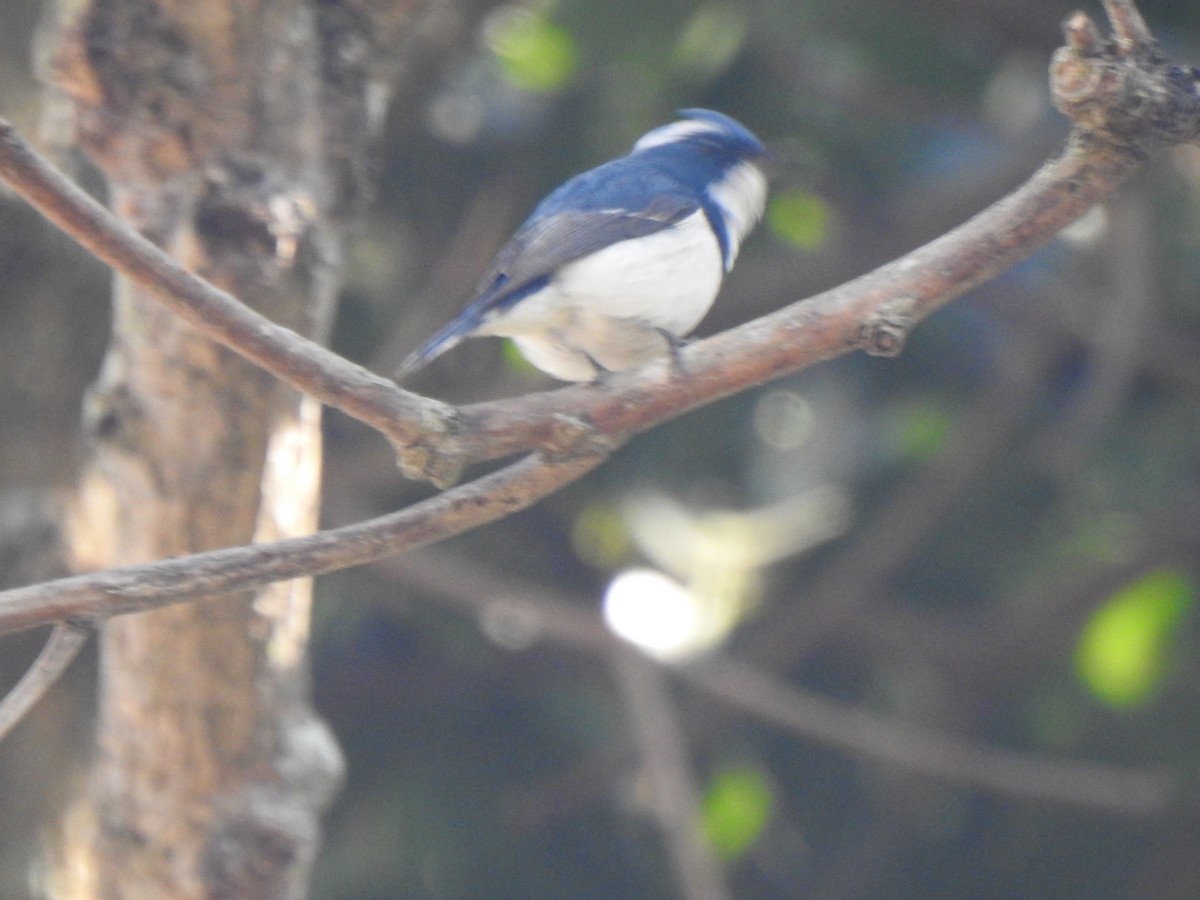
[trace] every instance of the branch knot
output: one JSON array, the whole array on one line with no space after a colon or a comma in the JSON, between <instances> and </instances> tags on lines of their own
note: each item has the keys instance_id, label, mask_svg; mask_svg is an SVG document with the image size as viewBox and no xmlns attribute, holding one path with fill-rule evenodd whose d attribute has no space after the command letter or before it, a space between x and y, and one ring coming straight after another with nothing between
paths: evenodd
<instances>
[{"instance_id":1,"label":"branch knot","mask_svg":"<svg viewBox=\"0 0 1200 900\"><path fill-rule=\"evenodd\" d=\"M890 357L898 356L903 350L908 333L916 323L916 314L919 307L918 298L911 296L902 296L893 299L880 306L875 315L863 322L860 332L860 344L863 350L870 355Z\"/></svg>"},{"instance_id":2,"label":"branch knot","mask_svg":"<svg viewBox=\"0 0 1200 900\"><path fill-rule=\"evenodd\" d=\"M1083 12L1075 12L1063 23L1066 44L1053 55L1050 71L1051 92L1056 107L1085 135L1143 154L1159 146L1200 137L1200 93L1197 89L1197 70L1168 63L1149 31L1114 19L1114 39L1104 42L1095 24Z\"/></svg>"},{"instance_id":3,"label":"branch knot","mask_svg":"<svg viewBox=\"0 0 1200 900\"><path fill-rule=\"evenodd\" d=\"M393 439L399 469L404 477L411 480L424 480L443 490L455 485L462 476L466 461L461 454L444 449L445 439L450 438L459 430L460 420L455 407L422 397L422 405L418 408L419 430L423 437L413 443L400 443Z\"/></svg>"}]
</instances>

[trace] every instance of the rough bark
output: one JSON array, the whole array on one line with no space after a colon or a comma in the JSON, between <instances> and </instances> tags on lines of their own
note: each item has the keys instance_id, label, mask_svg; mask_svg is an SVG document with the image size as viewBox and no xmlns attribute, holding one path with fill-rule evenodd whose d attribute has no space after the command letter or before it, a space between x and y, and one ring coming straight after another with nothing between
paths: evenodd
<instances>
[{"instance_id":1,"label":"rough bark","mask_svg":"<svg viewBox=\"0 0 1200 900\"><path fill-rule=\"evenodd\" d=\"M188 266L287 326L320 340L327 333L338 282L343 223L361 195L363 154L369 130L367 96L376 37L394 36L419 4L399 3L377 9L299 0L96 0L76 8L61 28L53 78L73 102L75 138L106 176L112 208ZM311 583L305 581L111 621L102 633L97 748L86 798L70 817L59 887L65 895L101 897L290 897L303 895L319 832L319 816L338 784L342 764L335 742L309 706L305 655ZM316 523L320 452L318 406L197 333L127 282L116 280L111 346L83 413L94 452L81 483L73 549L82 565L117 565L311 531Z\"/></svg>"}]
</instances>

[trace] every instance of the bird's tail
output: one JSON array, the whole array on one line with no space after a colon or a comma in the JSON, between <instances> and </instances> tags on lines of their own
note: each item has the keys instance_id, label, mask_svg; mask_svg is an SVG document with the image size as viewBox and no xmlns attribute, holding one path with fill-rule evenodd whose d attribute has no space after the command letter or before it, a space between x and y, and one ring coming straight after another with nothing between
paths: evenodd
<instances>
[{"instance_id":1,"label":"bird's tail","mask_svg":"<svg viewBox=\"0 0 1200 900\"><path fill-rule=\"evenodd\" d=\"M459 343L474 328L474 323L460 317L444 327L418 349L407 356L393 374L393 380L401 382Z\"/></svg>"}]
</instances>

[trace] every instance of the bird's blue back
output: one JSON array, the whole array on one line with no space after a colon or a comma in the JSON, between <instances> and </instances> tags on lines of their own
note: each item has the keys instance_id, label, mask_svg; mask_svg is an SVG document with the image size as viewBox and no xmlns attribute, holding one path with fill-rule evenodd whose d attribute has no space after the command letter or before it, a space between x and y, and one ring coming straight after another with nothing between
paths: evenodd
<instances>
[{"instance_id":1,"label":"bird's blue back","mask_svg":"<svg viewBox=\"0 0 1200 900\"><path fill-rule=\"evenodd\" d=\"M703 208L725 257L729 239L722 215L706 189L739 161L736 155L713 144L691 141L656 146L627 155L571 178L548 195L537 206L481 282L477 298L471 305L479 313L506 307L540 288L558 267L618 241L642 237L672 225ZM555 229L555 242L543 258L530 255L527 240L531 234L546 226ZM523 263L521 275L503 269L520 257ZM564 222L577 223L578 235L570 236Z\"/></svg>"},{"instance_id":2,"label":"bird's blue back","mask_svg":"<svg viewBox=\"0 0 1200 900\"><path fill-rule=\"evenodd\" d=\"M716 124L720 131L699 130L684 134L670 133L671 125L645 135L630 154L571 178L541 201L497 256L481 280L474 298L459 315L407 361L406 368L421 364L479 328L491 315L503 314L523 299L543 290L561 267L622 241L648 236L673 226L702 209L716 239L722 260L731 263L729 224L711 189L738 164L766 152L756 138L739 123L721 114L706 110L683 110L684 118Z\"/></svg>"}]
</instances>

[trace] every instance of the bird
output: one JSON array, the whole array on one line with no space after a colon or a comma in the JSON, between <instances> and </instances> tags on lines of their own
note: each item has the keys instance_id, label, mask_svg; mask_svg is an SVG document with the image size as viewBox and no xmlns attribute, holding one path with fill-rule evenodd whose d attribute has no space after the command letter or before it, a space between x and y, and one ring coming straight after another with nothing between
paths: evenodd
<instances>
[{"instance_id":1,"label":"bird","mask_svg":"<svg viewBox=\"0 0 1200 900\"><path fill-rule=\"evenodd\" d=\"M680 346L709 310L746 237L763 216L768 184L762 165L769 152L749 129L727 115L705 108L679 110L678 120L655 128L637 140L630 153L569 179L542 200L486 269L473 298L454 319L403 361L395 376L401 381L468 337L508 336L531 365L560 380L570 382L600 381L609 373L623 371L668 354L677 361Z\"/></svg>"}]
</instances>

